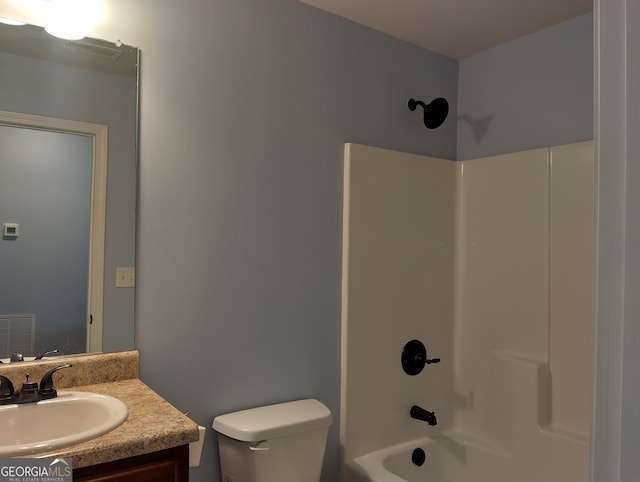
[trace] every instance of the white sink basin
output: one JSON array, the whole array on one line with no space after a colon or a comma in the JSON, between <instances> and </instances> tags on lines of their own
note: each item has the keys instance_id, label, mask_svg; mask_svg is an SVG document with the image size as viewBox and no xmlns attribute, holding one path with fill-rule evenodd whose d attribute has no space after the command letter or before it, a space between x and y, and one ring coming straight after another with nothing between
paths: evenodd
<instances>
[{"instance_id":1,"label":"white sink basin","mask_svg":"<svg viewBox=\"0 0 640 482\"><path fill-rule=\"evenodd\" d=\"M0 406L0 457L8 457L33 454L69 446L95 438L114 429L124 422L128 415L127 406L121 401L111 396L87 392L59 392L57 398L33 403L19 405L15 404Z\"/></svg>"}]
</instances>

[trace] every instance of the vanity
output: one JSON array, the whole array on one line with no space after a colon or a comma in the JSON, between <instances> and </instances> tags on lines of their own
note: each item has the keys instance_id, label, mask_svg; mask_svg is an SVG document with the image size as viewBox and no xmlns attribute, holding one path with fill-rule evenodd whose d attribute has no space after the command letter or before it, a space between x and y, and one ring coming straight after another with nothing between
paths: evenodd
<instances>
[{"instance_id":1,"label":"vanity","mask_svg":"<svg viewBox=\"0 0 640 482\"><path fill-rule=\"evenodd\" d=\"M188 460L188 444L183 446L167 449L149 454L131 457L121 460L73 470L73 480L84 482L134 482L138 481L171 482L185 482L189 481Z\"/></svg>"},{"instance_id":2,"label":"vanity","mask_svg":"<svg viewBox=\"0 0 640 482\"><path fill-rule=\"evenodd\" d=\"M73 366L55 373L55 387L60 395L66 392L89 392L113 397L125 403L129 412L126 420L114 429L88 441L50 451L31 454L24 457L55 457L72 459L73 481L136 481L151 480L163 482L188 480L189 443L198 440L198 426L143 383L139 378L139 354L135 350L121 353L84 355L75 357L58 357L36 362L3 365L1 372L19 388L27 371L32 379L38 380L49 370L66 362Z\"/></svg>"}]
</instances>

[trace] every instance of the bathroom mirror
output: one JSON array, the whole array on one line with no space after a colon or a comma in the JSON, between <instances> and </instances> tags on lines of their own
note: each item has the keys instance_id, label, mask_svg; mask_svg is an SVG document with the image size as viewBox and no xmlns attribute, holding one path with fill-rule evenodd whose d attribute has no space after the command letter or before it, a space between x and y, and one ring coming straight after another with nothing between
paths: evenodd
<instances>
[{"instance_id":1,"label":"bathroom mirror","mask_svg":"<svg viewBox=\"0 0 640 482\"><path fill-rule=\"evenodd\" d=\"M110 352L134 349L135 224L137 175L138 76L139 50L135 47L87 38L78 41L64 40L49 35L41 27L0 25L0 112L0 129L0 223L3 230L0 242L0 358L18 351L27 357L57 348L62 355L97 351ZM80 147L63 147L61 153L55 149L68 138ZM103 200L102 221L93 215L99 211L100 196ZM102 243L103 260L97 263L95 255ZM83 159L71 160L71 151L85 154ZM103 195L96 194L96 185L102 185ZM102 222L102 231L90 227ZM32 120L43 119L44 126ZM61 287L72 287L65 294ZM59 197L73 193L78 197Z\"/></svg>"}]
</instances>

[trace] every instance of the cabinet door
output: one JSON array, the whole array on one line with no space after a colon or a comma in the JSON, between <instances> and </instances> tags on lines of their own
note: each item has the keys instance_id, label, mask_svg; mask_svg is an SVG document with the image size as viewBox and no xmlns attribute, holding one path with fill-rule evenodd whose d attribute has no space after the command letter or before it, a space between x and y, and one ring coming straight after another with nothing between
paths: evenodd
<instances>
[{"instance_id":1,"label":"cabinet door","mask_svg":"<svg viewBox=\"0 0 640 482\"><path fill-rule=\"evenodd\" d=\"M149 482L176 482L176 466L175 461L165 461L163 462L155 462L127 469L115 471L107 474L90 476L87 478L80 478L79 480L90 482ZM73 480L78 480L75 476Z\"/></svg>"},{"instance_id":2,"label":"cabinet door","mask_svg":"<svg viewBox=\"0 0 640 482\"><path fill-rule=\"evenodd\" d=\"M188 482L188 445L171 449L89 467L81 468L74 470L73 478L74 482Z\"/></svg>"}]
</instances>

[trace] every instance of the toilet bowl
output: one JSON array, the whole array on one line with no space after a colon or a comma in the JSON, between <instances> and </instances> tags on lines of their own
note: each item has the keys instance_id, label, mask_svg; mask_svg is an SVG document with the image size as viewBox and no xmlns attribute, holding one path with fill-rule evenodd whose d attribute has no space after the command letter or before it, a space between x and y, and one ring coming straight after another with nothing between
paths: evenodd
<instances>
[{"instance_id":1,"label":"toilet bowl","mask_svg":"<svg viewBox=\"0 0 640 482\"><path fill-rule=\"evenodd\" d=\"M222 482L319 482L326 445L328 429L332 421L331 413L325 405L315 399L306 399L249 409L217 416L213 422L213 427L218 434L218 441L222 478Z\"/></svg>"}]
</instances>

